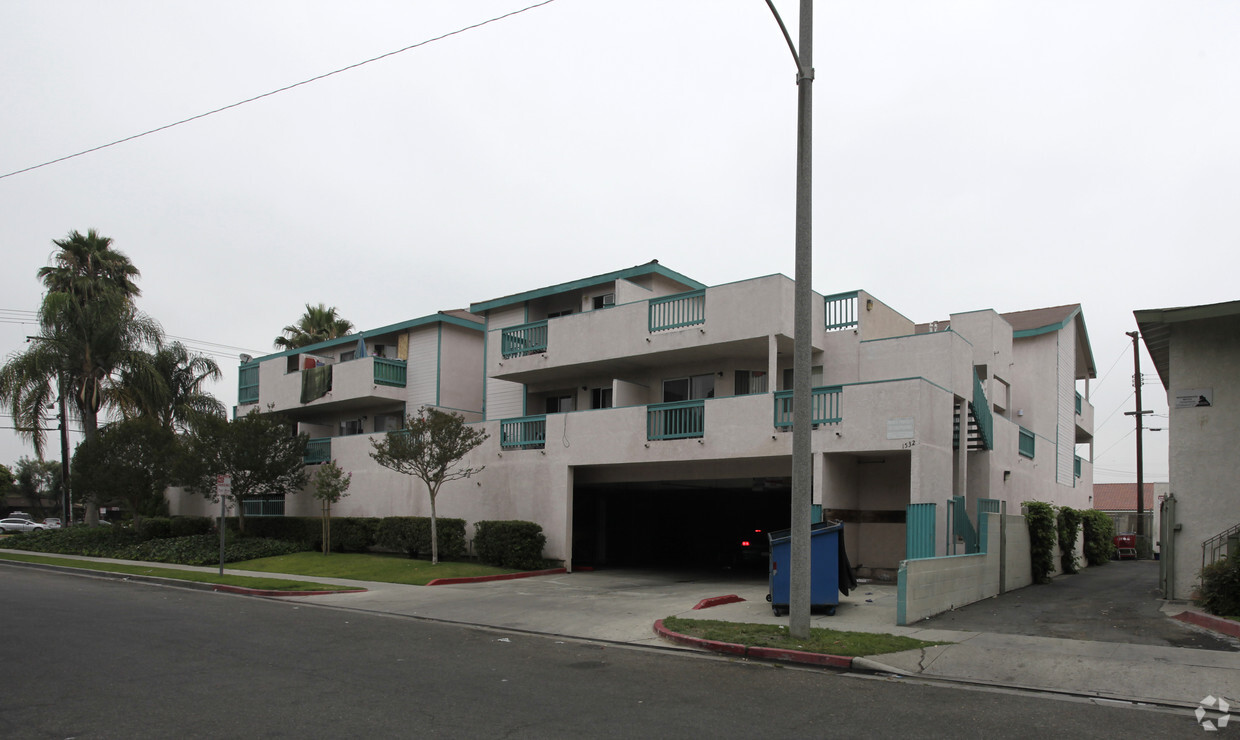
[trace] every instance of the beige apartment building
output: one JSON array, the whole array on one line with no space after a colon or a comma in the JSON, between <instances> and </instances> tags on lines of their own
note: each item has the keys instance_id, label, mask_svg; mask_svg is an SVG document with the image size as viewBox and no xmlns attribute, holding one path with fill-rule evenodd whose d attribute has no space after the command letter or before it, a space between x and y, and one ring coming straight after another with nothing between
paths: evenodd
<instances>
[{"instance_id":1,"label":"beige apartment building","mask_svg":"<svg viewBox=\"0 0 1240 740\"><path fill-rule=\"evenodd\" d=\"M539 522L547 535L546 556L572 565L738 565L746 554L740 542L788 525L790 500L793 280L777 274L712 287L653 263L471 304L468 312L447 312L243 363L237 413L272 405L312 438L307 463L332 459L354 475L351 495L332 510L340 516L426 515L430 509L420 483L381 468L369 458L371 436L394 428L403 416L427 405L460 413L490 436L466 461L484 471L441 491L438 514L467 520L518 519ZM815 296L813 327L813 499L816 515L843 521L849 557L860 573L891 578L904 559L977 552L979 511L1018 513L1021 501L1040 500L1082 509L1090 507L1093 416L1087 388L1096 371L1080 305L1003 314L981 309L919 325L863 290ZM250 508L247 515L315 515L312 499L304 493ZM205 503L179 497L173 513L205 513ZM328 372L331 390L306 376Z\"/></svg>"}]
</instances>

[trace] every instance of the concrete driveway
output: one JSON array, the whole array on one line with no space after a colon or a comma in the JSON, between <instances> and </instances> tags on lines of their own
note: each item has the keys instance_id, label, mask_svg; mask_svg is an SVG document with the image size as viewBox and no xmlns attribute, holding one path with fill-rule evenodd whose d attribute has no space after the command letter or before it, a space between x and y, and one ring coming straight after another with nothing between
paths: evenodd
<instances>
[{"instance_id":1,"label":"concrete driveway","mask_svg":"<svg viewBox=\"0 0 1240 740\"><path fill-rule=\"evenodd\" d=\"M1088 568L1076 575L1056 577L1051 584L1034 585L942 614L918 623L919 627L1094 641L1226 651L1238 651L1236 642L1172 619L1164 613L1157 585L1158 561L1113 561L1104 566Z\"/></svg>"}]
</instances>

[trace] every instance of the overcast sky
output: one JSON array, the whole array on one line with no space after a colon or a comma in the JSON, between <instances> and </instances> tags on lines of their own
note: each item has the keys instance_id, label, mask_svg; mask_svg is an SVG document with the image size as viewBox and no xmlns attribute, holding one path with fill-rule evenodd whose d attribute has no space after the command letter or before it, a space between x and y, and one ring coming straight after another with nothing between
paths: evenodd
<instances>
[{"instance_id":1,"label":"overcast sky","mask_svg":"<svg viewBox=\"0 0 1240 740\"><path fill-rule=\"evenodd\" d=\"M709 285L793 270L796 85L792 58L763 0L557 0L538 8L202 119L0 181L0 354L23 351L42 294L35 274L68 231L98 228L142 270L140 308L221 364L226 378L214 391L229 408L236 402L237 353L270 354L274 337L312 302L325 301L362 330L653 260ZM1080 302L1096 358L1096 482L1135 481L1131 348L1132 310L1236 300L1240 189L1240 3L1227 0L848 1L816 2L814 65L814 288L823 294L864 288L918 323L987 307L1003 312ZM0 10L0 176L197 115L528 7L534 0L213 2L4 0ZM1147 432L1146 480L1166 480L1166 432ZM1146 407L1166 416L1166 397L1143 350ZM11 464L32 448L0 429L0 462ZM796 39L797 2L776 2Z\"/></svg>"}]
</instances>

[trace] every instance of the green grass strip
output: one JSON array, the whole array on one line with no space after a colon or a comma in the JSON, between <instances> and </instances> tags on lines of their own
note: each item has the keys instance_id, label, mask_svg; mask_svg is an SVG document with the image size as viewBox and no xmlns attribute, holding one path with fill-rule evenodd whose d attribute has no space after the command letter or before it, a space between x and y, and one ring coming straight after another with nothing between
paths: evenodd
<instances>
[{"instance_id":1,"label":"green grass strip","mask_svg":"<svg viewBox=\"0 0 1240 740\"><path fill-rule=\"evenodd\" d=\"M318 552L303 552L287 555L264 558L230 564L232 569L266 572L294 574L313 577L327 577L411 585L425 585L433 579L485 576L513 573L518 571L469 562L441 562L434 566L427 560L415 559L400 555L369 553L333 553L326 556Z\"/></svg>"},{"instance_id":2,"label":"green grass strip","mask_svg":"<svg viewBox=\"0 0 1240 740\"><path fill-rule=\"evenodd\" d=\"M0 559L77 568L96 571L155 577L194 582L234 586L262 590L285 591L330 591L347 590L351 587L282 579L232 575L157 567L81 560L66 558L20 554L12 552L0 551Z\"/></svg>"},{"instance_id":3,"label":"green grass strip","mask_svg":"<svg viewBox=\"0 0 1240 740\"><path fill-rule=\"evenodd\" d=\"M812 627L810 637L805 640L791 638L785 625L776 625L689 619L669 617L663 620L664 626L670 631L698 638L747 646L783 649L850 657L867 656L898 652L951 643L926 641L891 634L841 631Z\"/></svg>"}]
</instances>

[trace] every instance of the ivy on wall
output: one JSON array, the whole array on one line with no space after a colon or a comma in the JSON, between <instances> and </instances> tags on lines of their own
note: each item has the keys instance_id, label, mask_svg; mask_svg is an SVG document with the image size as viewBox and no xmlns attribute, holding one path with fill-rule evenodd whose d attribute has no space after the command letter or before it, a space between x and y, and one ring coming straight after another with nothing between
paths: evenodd
<instances>
[{"instance_id":1,"label":"ivy on wall","mask_svg":"<svg viewBox=\"0 0 1240 740\"><path fill-rule=\"evenodd\" d=\"M1079 572L1079 560L1075 551L1076 540L1082 523L1082 513L1069 507L1059 507L1057 516L1058 542L1060 549L1060 562L1063 573L1068 574L1074 574Z\"/></svg>"},{"instance_id":2,"label":"ivy on wall","mask_svg":"<svg viewBox=\"0 0 1240 740\"><path fill-rule=\"evenodd\" d=\"M1029 531L1030 542L1032 578L1035 583L1049 583L1055 570L1054 550L1058 537L1058 529L1055 509L1051 504L1034 501L1027 501L1022 504Z\"/></svg>"}]
</instances>

